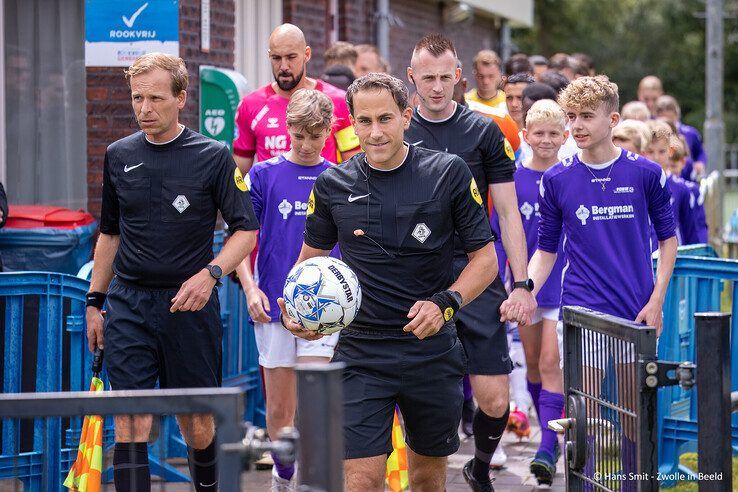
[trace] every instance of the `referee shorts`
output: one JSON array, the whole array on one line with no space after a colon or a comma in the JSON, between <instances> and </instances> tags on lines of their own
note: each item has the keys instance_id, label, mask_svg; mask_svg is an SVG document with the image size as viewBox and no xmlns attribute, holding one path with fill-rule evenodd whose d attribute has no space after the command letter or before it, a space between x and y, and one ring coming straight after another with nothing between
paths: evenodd
<instances>
[{"instance_id":1,"label":"referee shorts","mask_svg":"<svg viewBox=\"0 0 738 492\"><path fill-rule=\"evenodd\" d=\"M333 361L346 363L343 378L345 459L354 459L388 454L392 451L391 432L395 405L399 406L405 425L407 445L417 454L436 457L448 456L456 452L460 444L458 430L463 402L462 382L465 371L464 355L452 321L443 326L436 335L420 340L411 333L347 328L341 331Z\"/></svg>"},{"instance_id":2,"label":"referee shorts","mask_svg":"<svg viewBox=\"0 0 738 492\"><path fill-rule=\"evenodd\" d=\"M468 369L468 374L475 375L503 375L508 374L512 371L513 365L510 357L505 323L501 322L499 311L501 304L508 297L499 275L478 297L458 311L456 318L456 325L459 337L466 353ZM454 261L454 279L459 276L468 263L468 258L456 257Z\"/></svg>"},{"instance_id":3,"label":"referee shorts","mask_svg":"<svg viewBox=\"0 0 738 492\"><path fill-rule=\"evenodd\" d=\"M105 360L111 387L115 390L142 389L153 389L158 378L160 388L219 387L222 381L221 365L222 361L222 327L217 289L213 289L210 299L200 311L193 311L170 313L171 301L179 289L163 289L142 287L123 281L117 277L111 283L107 296L107 311L104 327Z\"/></svg>"}]
</instances>

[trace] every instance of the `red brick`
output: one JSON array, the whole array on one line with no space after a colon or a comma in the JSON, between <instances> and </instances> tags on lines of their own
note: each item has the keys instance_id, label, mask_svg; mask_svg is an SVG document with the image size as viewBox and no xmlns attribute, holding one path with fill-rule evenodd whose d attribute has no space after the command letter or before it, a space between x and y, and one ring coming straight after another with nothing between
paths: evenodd
<instances>
[{"instance_id":1,"label":"red brick","mask_svg":"<svg viewBox=\"0 0 738 492\"><path fill-rule=\"evenodd\" d=\"M108 89L104 87L87 87L86 94L87 100L102 100L107 99L108 95Z\"/></svg>"}]
</instances>

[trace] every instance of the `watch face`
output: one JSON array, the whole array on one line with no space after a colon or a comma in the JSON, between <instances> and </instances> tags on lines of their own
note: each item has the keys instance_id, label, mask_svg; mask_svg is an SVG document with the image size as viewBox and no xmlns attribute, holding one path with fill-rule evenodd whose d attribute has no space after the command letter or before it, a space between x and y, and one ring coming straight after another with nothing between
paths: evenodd
<instances>
[{"instance_id":1,"label":"watch face","mask_svg":"<svg viewBox=\"0 0 738 492\"><path fill-rule=\"evenodd\" d=\"M222 277L222 268L217 265L209 265L209 270L211 274L214 278L219 279Z\"/></svg>"}]
</instances>

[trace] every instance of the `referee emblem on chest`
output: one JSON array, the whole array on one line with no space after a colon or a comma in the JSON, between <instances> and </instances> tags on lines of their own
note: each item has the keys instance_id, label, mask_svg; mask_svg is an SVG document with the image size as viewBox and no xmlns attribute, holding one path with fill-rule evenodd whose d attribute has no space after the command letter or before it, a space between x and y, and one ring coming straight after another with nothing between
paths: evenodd
<instances>
[{"instance_id":1,"label":"referee emblem on chest","mask_svg":"<svg viewBox=\"0 0 738 492\"><path fill-rule=\"evenodd\" d=\"M189 201L187 200L186 196L182 195L178 195L172 203L174 207L180 214L184 212L190 205Z\"/></svg>"},{"instance_id":2,"label":"referee emblem on chest","mask_svg":"<svg viewBox=\"0 0 738 492\"><path fill-rule=\"evenodd\" d=\"M412 233L412 236L421 243L424 243L430 235L431 231L425 223L417 223Z\"/></svg>"}]
</instances>

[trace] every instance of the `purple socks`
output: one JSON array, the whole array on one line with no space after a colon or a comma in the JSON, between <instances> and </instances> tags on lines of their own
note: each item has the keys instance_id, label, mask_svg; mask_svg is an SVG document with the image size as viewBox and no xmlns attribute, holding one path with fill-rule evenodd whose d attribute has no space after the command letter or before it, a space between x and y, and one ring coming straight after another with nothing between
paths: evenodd
<instances>
[{"instance_id":1,"label":"purple socks","mask_svg":"<svg viewBox=\"0 0 738 492\"><path fill-rule=\"evenodd\" d=\"M631 474L637 473L637 450L635 442L634 442L623 434L621 442L621 451L622 474L625 479L621 482L622 486L621 491L626 492L637 491L637 484L635 480L631 478Z\"/></svg>"},{"instance_id":2,"label":"purple socks","mask_svg":"<svg viewBox=\"0 0 738 492\"><path fill-rule=\"evenodd\" d=\"M560 419L564 405L564 395L559 393L554 393L541 389L539 401L539 414L541 429L541 440L539 450L547 452L551 457L555 459L555 446L557 442L557 434L548 428L547 424L549 420Z\"/></svg>"},{"instance_id":3,"label":"purple socks","mask_svg":"<svg viewBox=\"0 0 738 492\"><path fill-rule=\"evenodd\" d=\"M294 464L290 465L286 465L281 462L275 453L271 453L277 473L279 477L286 480L290 480L294 474L295 468Z\"/></svg>"},{"instance_id":4,"label":"purple socks","mask_svg":"<svg viewBox=\"0 0 738 492\"><path fill-rule=\"evenodd\" d=\"M533 404L535 408L537 416L541 420L540 409L540 405L539 401L542 388L542 382L534 383L527 379L527 388L532 398Z\"/></svg>"},{"instance_id":5,"label":"purple socks","mask_svg":"<svg viewBox=\"0 0 738 492\"><path fill-rule=\"evenodd\" d=\"M473 398L472 387L471 387L469 375L465 375L463 379L463 390L464 400L467 401Z\"/></svg>"}]
</instances>

